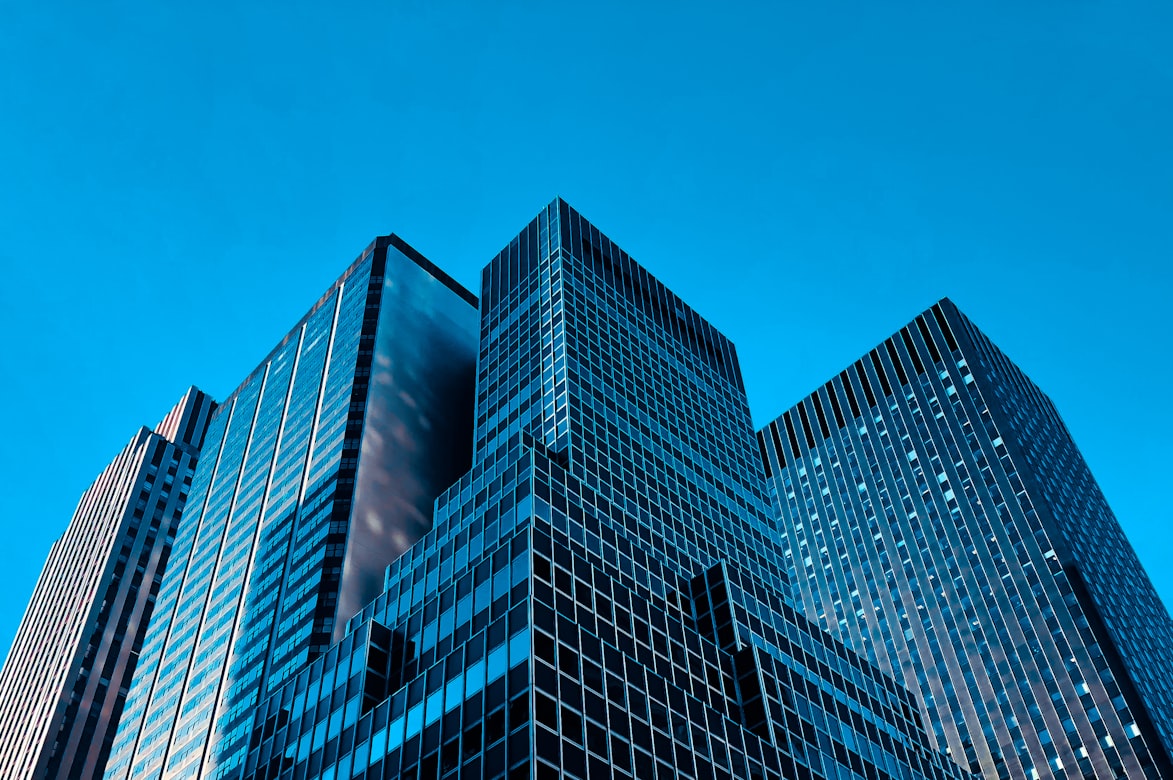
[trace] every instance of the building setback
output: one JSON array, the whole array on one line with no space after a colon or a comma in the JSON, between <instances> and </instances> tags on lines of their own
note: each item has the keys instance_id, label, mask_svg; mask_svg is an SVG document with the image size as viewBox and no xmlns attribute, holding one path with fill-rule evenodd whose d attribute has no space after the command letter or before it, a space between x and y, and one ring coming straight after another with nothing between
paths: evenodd
<instances>
[{"instance_id":1,"label":"building setback","mask_svg":"<svg viewBox=\"0 0 1173 780\"><path fill-rule=\"evenodd\" d=\"M787 549L783 569L803 610L811 619L911 687L938 746L962 765L991 778L1173 777L1173 624L1050 399L947 300L943 300L758 433L781 516L780 531Z\"/></svg>"},{"instance_id":2,"label":"building setback","mask_svg":"<svg viewBox=\"0 0 1173 780\"><path fill-rule=\"evenodd\" d=\"M39 778L94 778L103 771L159 587L184 508L208 419L216 404L206 395L192 387L153 430L143 427L83 494L65 534L54 542L0 674L0 777L12 780Z\"/></svg>"},{"instance_id":3,"label":"building setback","mask_svg":"<svg viewBox=\"0 0 1173 780\"><path fill-rule=\"evenodd\" d=\"M385 236L370 245L245 381L224 401L210 423L202 461L194 479L186 523L176 541L176 563L165 577L105 776L109 778L219 778L239 776L257 703L330 646L350 616L381 591L383 569L430 528L433 497L469 466L476 345L476 299L396 236Z\"/></svg>"},{"instance_id":4,"label":"building setback","mask_svg":"<svg viewBox=\"0 0 1173 780\"><path fill-rule=\"evenodd\" d=\"M433 529L388 568L383 592L350 622L342 640L260 704L251 727L245 778L701 778L961 778L961 770L930 749L908 692L797 613L787 601L772 507L732 344L561 200L554 201L491 261L482 274L473 468L438 496Z\"/></svg>"}]
</instances>

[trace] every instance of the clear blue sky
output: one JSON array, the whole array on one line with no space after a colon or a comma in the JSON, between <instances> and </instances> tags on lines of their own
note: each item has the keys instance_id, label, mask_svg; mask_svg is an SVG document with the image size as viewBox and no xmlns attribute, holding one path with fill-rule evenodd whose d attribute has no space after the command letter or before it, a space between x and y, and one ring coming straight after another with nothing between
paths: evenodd
<instances>
[{"instance_id":1,"label":"clear blue sky","mask_svg":"<svg viewBox=\"0 0 1173 780\"><path fill-rule=\"evenodd\" d=\"M1054 398L1166 602L1173 603L1173 534L1170 530L1170 368L1173 232L1173 11L1158 2L631 4L506 3L241 4L0 2L0 527L1 653L6 652L45 555L89 482L143 423L153 424L192 382L223 398L373 237L392 230L472 288L480 267L556 193L567 199L737 342L757 422L775 416L944 294L951 297Z\"/></svg>"}]
</instances>

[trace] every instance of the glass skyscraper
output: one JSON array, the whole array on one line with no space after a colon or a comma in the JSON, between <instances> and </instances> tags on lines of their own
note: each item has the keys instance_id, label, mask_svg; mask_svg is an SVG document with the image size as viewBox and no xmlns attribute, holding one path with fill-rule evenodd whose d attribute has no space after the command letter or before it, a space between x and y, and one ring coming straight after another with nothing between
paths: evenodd
<instances>
[{"instance_id":1,"label":"glass skyscraper","mask_svg":"<svg viewBox=\"0 0 1173 780\"><path fill-rule=\"evenodd\" d=\"M162 585L105 776L109 778L218 778L239 776L257 704L337 640L346 619L381 592L384 568L431 527L433 498L470 466L477 318L476 299L394 235L372 243L265 359L220 406L212 418L170 567Z\"/></svg>"},{"instance_id":2,"label":"glass skyscraper","mask_svg":"<svg viewBox=\"0 0 1173 780\"><path fill-rule=\"evenodd\" d=\"M155 601L188 495L204 432L215 404L207 395L192 387L153 430L143 426L83 494L65 534L54 542L0 674L0 777L10 780L65 778L86 780L102 774Z\"/></svg>"},{"instance_id":3,"label":"glass skyscraper","mask_svg":"<svg viewBox=\"0 0 1173 780\"><path fill-rule=\"evenodd\" d=\"M561 200L554 201L492 260L482 274L472 468L437 496L432 530L387 568L381 593L350 621L340 641L250 709L243 735L249 746L244 778L362 778L962 778L961 769L930 749L910 693L804 618L789 604L775 517L732 344Z\"/></svg>"},{"instance_id":4,"label":"glass skyscraper","mask_svg":"<svg viewBox=\"0 0 1173 780\"><path fill-rule=\"evenodd\" d=\"M962 765L991 778L1110 778L1173 777L1173 625L1050 399L947 300L943 300L758 433L781 518L786 576L802 609L811 619L912 688L937 745Z\"/></svg>"}]
</instances>

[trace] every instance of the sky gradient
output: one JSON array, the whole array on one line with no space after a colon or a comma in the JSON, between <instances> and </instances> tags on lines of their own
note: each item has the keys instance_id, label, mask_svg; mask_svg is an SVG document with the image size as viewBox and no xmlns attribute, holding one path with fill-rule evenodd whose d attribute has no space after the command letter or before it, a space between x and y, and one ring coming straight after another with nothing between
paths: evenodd
<instances>
[{"instance_id":1,"label":"sky gradient","mask_svg":"<svg viewBox=\"0 0 1173 780\"><path fill-rule=\"evenodd\" d=\"M376 234L395 232L475 292L480 268L555 195L561 195L737 343L757 424L777 415L946 294L1053 398L1163 598L1173 604L1173 536L1168 496L1173 428L1169 406L1173 237L1173 9L1158 3L775 4L634 4L467 3L281 4L0 3L0 417L1 653L5 655L50 544L63 531L83 490L142 424L153 425L192 383L223 399Z\"/></svg>"}]
</instances>

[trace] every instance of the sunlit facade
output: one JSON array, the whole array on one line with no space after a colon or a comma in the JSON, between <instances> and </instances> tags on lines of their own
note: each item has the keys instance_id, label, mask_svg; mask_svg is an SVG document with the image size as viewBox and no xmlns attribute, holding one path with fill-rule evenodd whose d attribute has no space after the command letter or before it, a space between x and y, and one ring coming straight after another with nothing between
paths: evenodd
<instances>
[{"instance_id":1,"label":"sunlit facade","mask_svg":"<svg viewBox=\"0 0 1173 780\"><path fill-rule=\"evenodd\" d=\"M1051 401L948 300L943 300L758 433L760 444L782 519L780 529L786 549L783 570L805 615L911 687L937 747L948 751L958 763L989 778L1173 778L1173 624Z\"/></svg>"},{"instance_id":2,"label":"sunlit facade","mask_svg":"<svg viewBox=\"0 0 1173 780\"><path fill-rule=\"evenodd\" d=\"M0 674L0 777L10 780L53 778L86 780L102 775L156 598L186 504L205 429L216 404L205 394L192 387L153 430L143 426L83 494L65 534L54 542Z\"/></svg>"},{"instance_id":3,"label":"sunlit facade","mask_svg":"<svg viewBox=\"0 0 1173 780\"><path fill-rule=\"evenodd\" d=\"M475 374L477 299L394 235L372 243L218 410L210 422L203 458L192 485L187 520L175 542L175 564L164 579L105 777L110 778L221 778L239 776L257 704L330 647L348 618L381 592L384 568L431 527L433 497L467 469L471 460L472 393Z\"/></svg>"},{"instance_id":4,"label":"sunlit facade","mask_svg":"<svg viewBox=\"0 0 1173 780\"><path fill-rule=\"evenodd\" d=\"M554 201L489 263L482 275L473 468L437 497L433 528L387 569L383 592L351 621L343 639L259 705L252 725L245 778L763 778L962 778L959 768L931 749L908 691L799 615L788 602L774 514L732 344L561 200Z\"/></svg>"}]
</instances>

